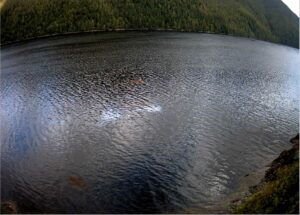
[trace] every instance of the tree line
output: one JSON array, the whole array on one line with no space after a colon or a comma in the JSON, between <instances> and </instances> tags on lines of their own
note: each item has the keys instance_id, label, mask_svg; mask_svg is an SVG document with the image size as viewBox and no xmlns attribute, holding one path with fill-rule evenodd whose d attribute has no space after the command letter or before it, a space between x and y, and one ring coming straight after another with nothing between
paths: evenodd
<instances>
[{"instance_id":1,"label":"tree line","mask_svg":"<svg viewBox=\"0 0 300 215\"><path fill-rule=\"evenodd\" d=\"M15 41L44 35L71 32L77 32L95 30L130 29L145 29L149 30L162 29L171 29L181 31L210 32L221 33L254 38L281 43L299 48L298 39L298 25L299 21L298 17L290 12L280 0L8 0L1 9L1 43Z\"/></svg>"}]
</instances>

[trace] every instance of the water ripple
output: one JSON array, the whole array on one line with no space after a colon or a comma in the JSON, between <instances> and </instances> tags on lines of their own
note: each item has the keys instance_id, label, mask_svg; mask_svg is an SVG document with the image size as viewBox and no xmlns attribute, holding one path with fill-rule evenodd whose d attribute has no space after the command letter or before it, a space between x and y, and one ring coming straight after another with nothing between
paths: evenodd
<instances>
[{"instance_id":1,"label":"water ripple","mask_svg":"<svg viewBox=\"0 0 300 215\"><path fill-rule=\"evenodd\" d=\"M189 208L198 208L198 212L211 207L236 188L240 178L255 169L262 167L282 150L288 147L287 140L298 131L299 73L299 53L291 48L238 38L202 34L168 33L116 33L66 37L61 37L54 40L48 39L4 47L1 52L0 106L1 127L1 197L17 202L21 212L54 213L170 213L183 211Z\"/></svg>"}]
</instances>

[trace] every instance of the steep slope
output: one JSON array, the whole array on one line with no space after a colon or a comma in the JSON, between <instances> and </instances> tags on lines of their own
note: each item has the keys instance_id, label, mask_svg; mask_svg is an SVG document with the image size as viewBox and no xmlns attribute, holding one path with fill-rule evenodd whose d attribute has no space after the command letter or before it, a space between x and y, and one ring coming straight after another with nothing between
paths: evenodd
<instances>
[{"instance_id":1,"label":"steep slope","mask_svg":"<svg viewBox=\"0 0 300 215\"><path fill-rule=\"evenodd\" d=\"M164 29L170 29L182 31L196 31L222 33L255 38L284 44L296 47L299 47L298 40L298 32L299 18L294 14L279 0L42 0L8 0L1 9L1 43L15 41L50 34L83 31L117 29L141 29L145 30Z\"/></svg>"},{"instance_id":2,"label":"steep slope","mask_svg":"<svg viewBox=\"0 0 300 215\"><path fill-rule=\"evenodd\" d=\"M289 46L299 47L299 19L296 15L292 13L288 7L279 0L247 0L250 7L253 13L257 13L258 19L264 20L266 26L269 26L270 30L277 38L277 42L284 44L291 45Z\"/></svg>"},{"instance_id":3,"label":"steep slope","mask_svg":"<svg viewBox=\"0 0 300 215\"><path fill-rule=\"evenodd\" d=\"M231 206L231 212L239 214L299 214L299 134L289 141L294 145L291 149L283 151L270 165L270 168L266 172L264 177L258 185L251 187L249 194L242 199L234 202Z\"/></svg>"}]
</instances>

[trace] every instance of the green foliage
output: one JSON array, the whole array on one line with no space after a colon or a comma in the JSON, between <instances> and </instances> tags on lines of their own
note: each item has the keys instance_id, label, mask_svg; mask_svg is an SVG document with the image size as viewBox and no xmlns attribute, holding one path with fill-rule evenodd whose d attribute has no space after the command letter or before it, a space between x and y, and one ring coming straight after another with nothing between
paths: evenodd
<instances>
[{"instance_id":1,"label":"green foliage","mask_svg":"<svg viewBox=\"0 0 300 215\"><path fill-rule=\"evenodd\" d=\"M233 212L238 214L249 213L251 214L256 213L262 214L267 213L277 214L280 213L297 213L298 215L299 209L299 163L295 162L293 165L280 168L276 171L276 180L267 183L260 189L256 192L250 196L241 204L235 208Z\"/></svg>"},{"instance_id":2,"label":"green foliage","mask_svg":"<svg viewBox=\"0 0 300 215\"><path fill-rule=\"evenodd\" d=\"M299 20L297 16L290 12L288 8L279 0L8 0L1 10L1 43L25 39L49 34L98 30L121 29L145 29L149 30L160 29L170 29L182 31L196 31L222 33L255 38L274 42L278 42L296 47L298 47L298 24Z\"/></svg>"},{"instance_id":3,"label":"green foliage","mask_svg":"<svg viewBox=\"0 0 300 215\"><path fill-rule=\"evenodd\" d=\"M282 214L290 213L299 214L299 139L293 143L293 148L287 151L283 151L278 158L273 161L270 168L267 171L263 182L257 186L250 196L246 197L242 203L235 205L232 212L240 214L247 213L253 214L254 213L265 214L263 213Z\"/></svg>"}]
</instances>

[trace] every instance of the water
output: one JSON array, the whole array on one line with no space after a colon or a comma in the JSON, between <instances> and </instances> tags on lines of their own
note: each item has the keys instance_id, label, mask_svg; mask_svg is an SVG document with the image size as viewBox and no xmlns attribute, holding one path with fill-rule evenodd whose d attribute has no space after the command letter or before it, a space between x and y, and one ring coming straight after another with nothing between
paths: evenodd
<instances>
[{"instance_id":1,"label":"water","mask_svg":"<svg viewBox=\"0 0 300 215\"><path fill-rule=\"evenodd\" d=\"M49 38L2 47L1 54L0 107L1 127L1 199L15 201L22 212L73 213L157 213L180 212L195 208L198 212L211 208L236 189L241 178L246 174L266 165L284 149L289 148L288 140L298 132L299 72L299 53L296 49L259 41L216 35L184 33L102 33Z\"/></svg>"}]
</instances>

